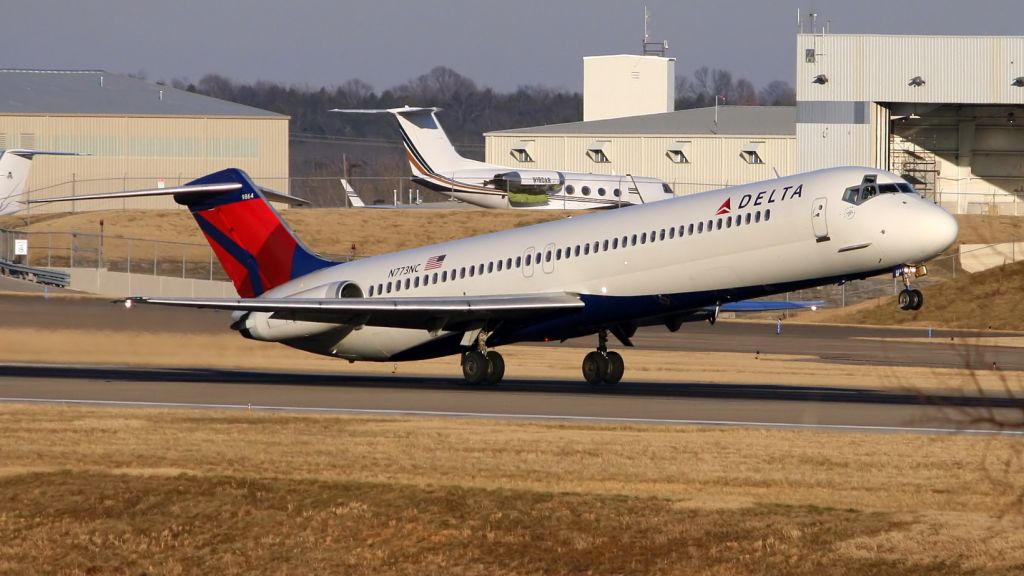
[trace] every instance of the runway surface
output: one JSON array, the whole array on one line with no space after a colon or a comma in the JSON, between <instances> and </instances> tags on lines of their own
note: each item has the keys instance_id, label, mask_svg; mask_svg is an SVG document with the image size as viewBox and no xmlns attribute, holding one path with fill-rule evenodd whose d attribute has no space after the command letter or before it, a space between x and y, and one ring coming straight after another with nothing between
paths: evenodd
<instances>
[{"instance_id":1,"label":"runway surface","mask_svg":"<svg viewBox=\"0 0 1024 576\"><path fill-rule=\"evenodd\" d=\"M851 430L905 430L926 432L991 428L968 420L987 413L1019 418L1024 409L1024 401L1011 398L978 398L952 394L929 397L889 391L829 387L826 381L815 387L692 383L637 383L595 388L576 381L509 380L496 387L468 388L457 378L376 377L294 372L253 372L225 370L0 364L0 397L5 401L81 402L121 406L152 406L207 407L386 414L578 420L646 423L743 425L829 428ZM969 353L959 354L956 347L939 344L877 341L869 338L925 337L928 331L785 324L782 336L775 335L775 324L722 321L716 325L692 324L673 334L663 329L642 329L633 340L645 349L813 354L829 362L915 365L937 367L989 366L994 361L1005 369L1024 370L1024 351L998 346L972 346ZM191 332L225 331L229 321L225 313L143 307L126 310L102 300L69 300L0 296L0 316L6 326L101 328L165 332L171 337ZM933 331L934 338L957 338L977 333L960 331ZM589 339L572 344L590 347Z\"/></svg>"}]
</instances>

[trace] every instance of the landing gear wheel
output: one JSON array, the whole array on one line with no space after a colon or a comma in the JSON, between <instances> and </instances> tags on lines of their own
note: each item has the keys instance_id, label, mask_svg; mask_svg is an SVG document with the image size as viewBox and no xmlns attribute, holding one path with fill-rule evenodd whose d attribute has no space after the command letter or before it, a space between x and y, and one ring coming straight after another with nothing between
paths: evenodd
<instances>
[{"instance_id":1,"label":"landing gear wheel","mask_svg":"<svg viewBox=\"0 0 1024 576\"><path fill-rule=\"evenodd\" d=\"M612 351L607 353L606 358L608 366L606 374L604 378L605 383L612 385L617 384L623 376L624 372L624 361L621 355L616 352Z\"/></svg>"},{"instance_id":2,"label":"landing gear wheel","mask_svg":"<svg viewBox=\"0 0 1024 576\"><path fill-rule=\"evenodd\" d=\"M910 310L914 299L911 290L905 289L900 291L898 295L898 307L902 310Z\"/></svg>"},{"instance_id":3,"label":"landing gear wheel","mask_svg":"<svg viewBox=\"0 0 1024 576\"><path fill-rule=\"evenodd\" d=\"M922 291L915 289L908 288L901 291L898 296L898 305L901 310L920 310L924 302L924 297Z\"/></svg>"},{"instance_id":4,"label":"landing gear wheel","mask_svg":"<svg viewBox=\"0 0 1024 576\"><path fill-rule=\"evenodd\" d=\"M492 350L487 352L485 356L487 363L487 370L484 382L488 384L497 384L502 380L505 372L505 363L502 356L497 352Z\"/></svg>"},{"instance_id":5,"label":"landing gear wheel","mask_svg":"<svg viewBox=\"0 0 1024 576\"><path fill-rule=\"evenodd\" d=\"M490 364L485 356L482 352L476 350L472 350L463 354L462 361L462 369L467 383L473 385L479 384L484 381L488 374Z\"/></svg>"},{"instance_id":6,"label":"landing gear wheel","mask_svg":"<svg viewBox=\"0 0 1024 576\"><path fill-rule=\"evenodd\" d=\"M592 351L587 354L584 359L582 365L582 369L583 375L587 383L593 385L598 385L604 380L608 372L608 360L604 355L597 351Z\"/></svg>"},{"instance_id":7,"label":"landing gear wheel","mask_svg":"<svg viewBox=\"0 0 1024 576\"><path fill-rule=\"evenodd\" d=\"M911 299L910 310L919 310L922 308L924 301L924 297L922 291L915 289L910 290L911 294Z\"/></svg>"}]
</instances>

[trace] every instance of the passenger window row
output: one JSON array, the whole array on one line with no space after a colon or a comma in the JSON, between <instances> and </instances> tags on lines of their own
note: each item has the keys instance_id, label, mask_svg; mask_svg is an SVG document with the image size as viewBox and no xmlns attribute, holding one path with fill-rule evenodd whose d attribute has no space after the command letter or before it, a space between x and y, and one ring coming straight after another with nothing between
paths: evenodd
<instances>
[{"instance_id":1,"label":"passenger window row","mask_svg":"<svg viewBox=\"0 0 1024 576\"><path fill-rule=\"evenodd\" d=\"M676 227L657 229L569 246L556 248L523 256L511 257L474 265L409 277L369 286L369 297L402 292L426 286L446 283L467 278L538 265L544 262L560 261L640 245L707 233L717 230L727 229L770 221L772 209L765 209L762 216L761 210L681 225Z\"/></svg>"}]
</instances>

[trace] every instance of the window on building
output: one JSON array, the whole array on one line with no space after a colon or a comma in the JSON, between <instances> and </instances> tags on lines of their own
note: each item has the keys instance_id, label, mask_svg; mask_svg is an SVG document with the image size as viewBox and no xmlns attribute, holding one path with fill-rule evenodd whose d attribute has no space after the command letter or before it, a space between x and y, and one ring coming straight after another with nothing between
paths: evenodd
<instances>
[{"instance_id":1,"label":"window on building","mask_svg":"<svg viewBox=\"0 0 1024 576\"><path fill-rule=\"evenodd\" d=\"M511 154L518 162L529 163L534 161L531 152L533 141L527 141L523 140L516 144L511 150Z\"/></svg>"},{"instance_id":2,"label":"window on building","mask_svg":"<svg viewBox=\"0 0 1024 576\"><path fill-rule=\"evenodd\" d=\"M595 141L590 144L587 149L586 154L594 163L609 163L610 161L608 154L608 150L610 141Z\"/></svg>"},{"instance_id":3,"label":"window on building","mask_svg":"<svg viewBox=\"0 0 1024 576\"><path fill-rule=\"evenodd\" d=\"M670 160L672 162L678 164L686 164L690 163L690 141L678 141L668 147L666 151L666 155Z\"/></svg>"},{"instance_id":4,"label":"window on building","mask_svg":"<svg viewBox=\"0 0 1024 576\"><path fill-rule=\"evenodd\" d=\"M748 144L744 145L739 155L749 164L764 164L761 154L761 149L763 145L763 142L749 142Z\"/></svg>"}]
</instances>

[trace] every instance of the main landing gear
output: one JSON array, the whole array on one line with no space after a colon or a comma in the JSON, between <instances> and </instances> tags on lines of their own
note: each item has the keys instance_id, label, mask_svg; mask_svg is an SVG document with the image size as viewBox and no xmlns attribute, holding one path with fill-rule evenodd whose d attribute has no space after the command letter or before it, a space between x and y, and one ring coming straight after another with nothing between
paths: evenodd
<instances>
[{"instance_id":1,"label":"main landing gear","mask_svg":"<svg viewBox=\"0 0 1024 576\"><path fill-rule=\"evenodd\" d=\"M893 273L894 277L898 277L902 278L905 288L899 292L897 300L900 310L918 310L922 308L924 301L924 297L922 292L911 285L914 278L926 275L928 271L924 265L918 266L905 265L897 268Z\"/></svg>"},{"instance_id":2,"label":"main landing gear","mask_svg":"<svg viewBox=\"0 0 1024 576\"><path fill-rule=\"evenodd\" d=\"M599 342L597 350L588 353L583 360L582 367L583 376L588 384L595 385L603 383L613 385L620 381L624 373L624 361L621 355L616 352L607 350L607 330L602 330L598 332Z\"/></svg>"},{"instance_id":3,"label":"main landing gear","mask_svg":"<svg viewBox=\"0 0 1024 576\"><path fill-rule=\"evenodd\" d=\"M461 362L464 376L467 384L476 385L483 384L494 385L501 381L505 372L505 363L503 357L497 351L487 350L485 342L488 334L481 331L477 341L477 349L463 353Z\"/></svg>"}]
</instances>

